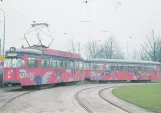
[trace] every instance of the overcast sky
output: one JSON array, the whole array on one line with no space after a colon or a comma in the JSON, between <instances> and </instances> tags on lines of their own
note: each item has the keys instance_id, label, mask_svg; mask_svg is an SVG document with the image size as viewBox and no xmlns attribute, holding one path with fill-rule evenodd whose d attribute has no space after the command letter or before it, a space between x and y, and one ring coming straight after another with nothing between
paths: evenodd
<instances>
[{"instance_id":1,"label":"overcast sky","mask_svg":"<svg viewBox=\"0 0 161 113\"><path fill-rule=\"evenodd\" d=\"M31 21L42 22L47 22L50 26L50 30L55 40L51 46L51 48L62 50L66 50L65 45L69 39L73 38L81 43L81 51L83 52L84 48L84 44L89 40L101 40L102 43L111 35L116 38L120 45L120 48L122 48L122 51L126 52L126 48L127 46L126 42L128 41L129 55L133 49L139 49L141 45L145 41L146 37L150 35L153 28L158 35L161 30L161 0L118 0L120 1L114 0L88 0L87 5L80 0L3 0L3 2L0 2L0 6L6 13L6 48L9 48L10 46L21 47L21 45L27 45L24 40L20 40L30 27ZM0 37L3 37L3 24L4 23L0 22ZM0 21L3 21L3 14L4 13L0 12ZM35 38L30 39L31 42L35 42L38 40ZM87 23L79 22L77 21L87 21L87 20L91 21ZM109 32L100 32L103 30L107 31ZM130 40L129 37L133 37ZM47 41L43 42L48 43Z\"/></svg>"}]
</instances>

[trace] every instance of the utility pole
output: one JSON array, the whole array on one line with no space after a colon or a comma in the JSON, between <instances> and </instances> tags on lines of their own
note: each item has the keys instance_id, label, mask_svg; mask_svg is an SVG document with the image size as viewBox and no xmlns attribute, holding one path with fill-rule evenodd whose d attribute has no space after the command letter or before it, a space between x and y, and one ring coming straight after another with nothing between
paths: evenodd
<instances>
[{"instance_id":1,"label":"utility pole","mask_svg":"<svg viewBox=\"0 0 161 113\"><path fill-rule=\"evenodd\" d=\"M80 42L78 42L78 54L80 54Z\"/></svg>"},{"instance_id":2,"label":"utility pole","mask_svg":"<svg viewBox=\"0 0 161 113\"><path fill-rule=\"evenodd\" d=\"M129 59L128 54L128 44L129 44L127 39L127 59ZM131 37L127 38L129 39L133 38Z\"/></svg>"},{"instance_id":3,"label":"utility pole","mask_svg":"<svg viewBox=\"0 0 161 113\"><path fill-rule=\"evenodd\" d=\"M153 48L153 61L156 61L156 42L154 34L154 31L152 29L152 36L154 45Z\"/></svg>"},{"instance_id":4,"label":"utility pole","mask_svg":"<svg viewBox=\"0 0 161 113\"><path fill-rule=\"evenodd\" d=\"M0 56L2 54L1 51L2 50L1 47L1 38L0 41Z\"/></svg>"},{"instance_id":5,"label":"utility pole","mask_svg":"<svg viewBox=\"0 0 161 113\"><path fill-rule=\"evenodd\" d=\"M113 49L112 41L111 39L111 53L110 58L112 59L113 54L113 50L112 47Z\"/></svg>"},{"instance_id":6,"label":"utility pole","mask_svg":"<svg viewBox=\"0 0 161 113\"><path fill-rule=\"evenodd\" d=\"M154 61L156 61L156 43L154 39L154 56L153 54L154 58Z\"/></svg>"},{"instance_id":7,"label":"utility pole","mask_svg":"<svg viewBox=\"0 0 161 113\"><path fill-rule=\"evenodd\" d=\"M5 14L4 9L3 11L0 7L1 12L2 11L4 15L4 22L3 20L4 25L3 38L3 56L5 53Z\"/></svg>"}]
</instances>

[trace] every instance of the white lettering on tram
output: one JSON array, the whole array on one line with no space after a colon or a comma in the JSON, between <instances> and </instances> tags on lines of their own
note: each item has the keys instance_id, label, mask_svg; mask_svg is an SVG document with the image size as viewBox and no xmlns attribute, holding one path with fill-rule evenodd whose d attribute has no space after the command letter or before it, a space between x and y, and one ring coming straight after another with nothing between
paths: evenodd
<instances>
[{"instance_id":1,"label":"white lettering on tram","mask_svg":"<svg viewBox=\"0 0 161 113\"><path fill-rule=\"evenodd\" d=\"M91 72L90 75L92 77L101 77L101 74L99 73Z\"/></svg>"},{"instance_id":2,"label":"white lettering on tram","mask_svg":"<svg viewBox=\"0 0 161 113\"><path fill-rule=\"evenodd\" d=\"M33 78L34 76L34 72L26 72L26 70L22 69L18 71L20 72L20 78Z\"/></svg>"}]
</instances>

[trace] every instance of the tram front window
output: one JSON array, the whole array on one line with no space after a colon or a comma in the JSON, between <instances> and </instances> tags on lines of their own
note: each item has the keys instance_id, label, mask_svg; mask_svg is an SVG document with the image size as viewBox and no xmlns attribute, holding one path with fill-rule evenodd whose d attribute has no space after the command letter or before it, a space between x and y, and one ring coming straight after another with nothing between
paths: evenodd
<instances>
[{"instance_id":1,"label":"tram front window","mask_svg":"<svg viewBox=\"0 0 161 113\"><path fill-rule=\"evenodd\" d=\"M7 68L24 68L25 66L25 61L21 58L5 58L4 67Z\"/></svg>"}]
</instances>

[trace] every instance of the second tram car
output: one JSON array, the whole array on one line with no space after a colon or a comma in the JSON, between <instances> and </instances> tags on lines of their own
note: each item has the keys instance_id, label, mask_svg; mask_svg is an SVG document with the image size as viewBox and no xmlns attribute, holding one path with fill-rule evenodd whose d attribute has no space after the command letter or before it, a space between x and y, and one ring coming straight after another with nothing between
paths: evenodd
<instances>
[{"instance_id":1,"label":"second tram car","mask_svg":"<svg viewBox=\"0 0 161 113\"><path fill-rule=\"evenodd\" d=\"M157 80L161 80L160 71L160 65L161 63L157 62L149 61L144 61L126 60L108 59L93 59L89 60L86 60L84 64L84 69L85 77L86 79L90 79L92 81L97 81L95 80L104 81L146 81Z\"/></svg>"}]
</instances>

